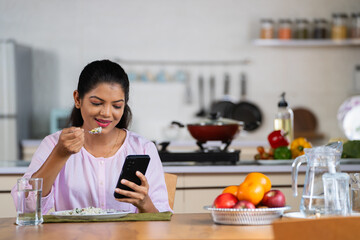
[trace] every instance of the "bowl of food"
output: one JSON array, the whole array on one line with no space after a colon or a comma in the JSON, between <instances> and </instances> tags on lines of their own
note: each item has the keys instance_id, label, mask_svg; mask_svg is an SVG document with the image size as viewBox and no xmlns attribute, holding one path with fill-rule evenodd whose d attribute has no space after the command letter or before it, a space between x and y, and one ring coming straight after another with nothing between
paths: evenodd
<instances>
[{"instance_id":1,"label":"bowl of food","mask_svg":"<svg viewBox=\"0 0 360 240\"><path fill-rule=\"evenodd\" d=\"M261 208L249 209L243 208L245 209L225 208L216 208L212 206L204 206L204 210L210 210L213 221L218 224L237 225L266 225L270 224L275 220L281 218L285 211L289 210L290 208L289 206L273 208Z\"/></svg>"},{"instance_id":2,"label":"bowl of food","mask_svg":"<svg viewBox=\"0 0 360 240\"><path fill-rule=\"evenodd\" d=\"M245 178L243 182L239 185L232 185L228 186L216 197L211 206L205 206L204 209L210 211L213 221L218 224L241 225L265 225L270 224L275 220L281 218L285 211L289 210L291 207L286 205L286 199L285 195L281 190L272 188L271 180L265 174L258 172L250 172Z\"/></svg>"},{"instance_id":3,"label":"bowl of food","mask_svg":"<svg viewBox=\"0 0 360 240\"><path fill-rule=\"evenodd\" d=\"M76 220L97 219L108 219L124 217L131 212L124 211L120 211L112 209L104 209L92 207L88 207L86 208L77 208L70 210L66 210L53 212L49 213L56 218L65 219Z\"/></svg>"}]
</instances>

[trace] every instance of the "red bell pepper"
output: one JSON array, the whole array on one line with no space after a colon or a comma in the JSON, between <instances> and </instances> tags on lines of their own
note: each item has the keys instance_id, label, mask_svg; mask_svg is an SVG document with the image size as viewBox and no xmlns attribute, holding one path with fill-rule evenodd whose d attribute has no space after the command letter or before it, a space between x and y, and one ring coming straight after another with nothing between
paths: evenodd
<instances>
[{"instance_id":1,"label":"red bell pepper","mask_svg":"<svg viewBox=\"0 0 360 240\"><path fill-rule=\"evenodd\" d=\"M286 132L281 130L275 130L268 135L268 139L270 146L274 149L279 148L277 147L288 146L289 144L289 142L286 137Z\"/></svg>"}]
</instances>

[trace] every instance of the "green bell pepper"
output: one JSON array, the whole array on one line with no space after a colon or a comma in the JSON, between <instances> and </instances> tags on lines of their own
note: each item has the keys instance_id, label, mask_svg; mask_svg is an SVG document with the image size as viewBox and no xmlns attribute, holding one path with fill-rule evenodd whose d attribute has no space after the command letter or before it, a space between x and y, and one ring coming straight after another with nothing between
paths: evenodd
<instances>
[{"instance_id":1,"label":"green bell pepper","mask_svg":"<svg viewBox=\"0 0 360 240\"><path fill-rule=\"evenodd\" d=\"M288 147L284 146L283 146L276 148L274 151L274 159L291 159L292 157L291 151Z\"/></svg>"}]
</instances>

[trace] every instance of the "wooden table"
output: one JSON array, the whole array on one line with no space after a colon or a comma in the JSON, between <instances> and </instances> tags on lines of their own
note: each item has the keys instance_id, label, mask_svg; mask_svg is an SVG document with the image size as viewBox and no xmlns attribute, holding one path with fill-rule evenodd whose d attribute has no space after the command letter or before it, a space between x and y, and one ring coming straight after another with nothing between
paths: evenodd
<instances>
[{"instance_id":1,"label":"wooden table","mask_svg":"<svg viewBox=\"0 0 360 240\"><path fill-rule=\"evenodd\" d=\"M273 239L272 225L254 226L222 225L214 224L209 213L200 213L196 214L173 214L171 221L148 221L126 222L110 222L76 223L48 223L37 226L18 226L14 224L15 218L0 218L0 239L24 239L29 240L34 239L39 240L44 239L49 240L86 239L86 240L97 239L104 239L108 240L113 239L119 240L124 239L168 239L241 239Z\"/></svg>"}]
</instances>

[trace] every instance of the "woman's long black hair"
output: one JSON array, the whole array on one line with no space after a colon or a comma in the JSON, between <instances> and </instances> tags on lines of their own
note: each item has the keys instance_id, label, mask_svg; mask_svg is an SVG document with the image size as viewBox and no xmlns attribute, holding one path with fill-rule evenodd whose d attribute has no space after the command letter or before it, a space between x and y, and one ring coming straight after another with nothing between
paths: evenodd
<instances>
[{"instance_id":1,"label":"woman's long black hair","mask_svg":"<svg viewBox=\"0 0 360 240\"><path fill-rule=\"evenodd\" d=\"M129 125L132 119L132 115L129 105L128 107L129 93L129 82L128 77L123 68L118 64L108 60L100 60L89 63L82 71L79 78L77 89L80 99L83 99L84 95L96 87L99 83L115 83L120 84L124 92L125 96L125 106L123 115L120 121L116 126L118 128L128 128ZM83 120L80 109L78 109L74 106L70 116L69 122L71 126L79 127L83 125Z\"/></svg>"}]
</instances>

